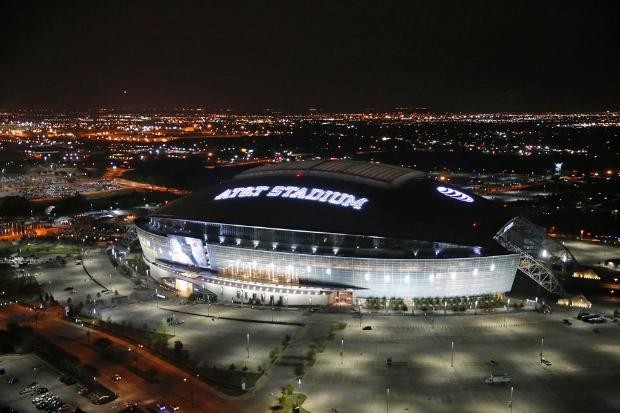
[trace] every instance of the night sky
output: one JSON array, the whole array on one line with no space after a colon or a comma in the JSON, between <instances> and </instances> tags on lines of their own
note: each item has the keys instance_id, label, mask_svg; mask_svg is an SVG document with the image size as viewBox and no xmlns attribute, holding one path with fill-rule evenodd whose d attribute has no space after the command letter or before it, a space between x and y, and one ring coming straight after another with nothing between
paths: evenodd
<instances>
[{"instance_id":1,"label":"night sky","mask_svg":"<svg viewBox=\"0 0 620 413\"><path fill-rule=\"evenodd\" d=\"M104 106L124 109L196 107L211 109L304 111L310 108L341 111L426 107L433 111L575 111L620 109L620 2L508 1L325 1L239 1L216 2L92 1L1 2L0 7L0 108L90 109Z\"/></svg>"}]
</instances>

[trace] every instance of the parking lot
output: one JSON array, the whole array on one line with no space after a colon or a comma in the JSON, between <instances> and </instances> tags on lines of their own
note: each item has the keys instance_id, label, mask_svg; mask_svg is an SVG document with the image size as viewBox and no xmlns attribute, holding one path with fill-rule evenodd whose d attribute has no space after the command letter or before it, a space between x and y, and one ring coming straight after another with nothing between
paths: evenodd
<instances>
[{"instance_id":1,"label":"parking lot","mask_svg":"<svg viewBox=\"0 0 620 413\"><path fill-rule=\"evenodd\" d=\"M102 320L109 320L116 323L130 323L134 328L160 331L162 320L172 316L174 310L199 314L195 315L174 312L174 317L183 324L168 326L166 332L176 336L170 342L181 340L190 357L199 366L216 366L220 368L227 368L233 363L238 369L246 366L252 371L256 371L259 365L265 367L269 362L269 352L281 343L287 334L292 336L299 327L294 325L270 324L228 320L223 320L219 317L259 320L267 322L272 320L272 310L216 306L198 305L194 306L180 305L175 298L155 301L151 293L136 290L134 284L119 274L103 250L88 250L84 256L84 265L92 277L106 287L111 293L101 293L103 289L88 276L81 265L76 265L73 258L63 268L52 268L37 272L37 279L57 300L64 302L70 297L74 306L82 301L89 312L93 310L93 304L86 304L88 295L91 301L96 298L98 303L95 310ZM304 321L299 319L300 315L293 311L274 311L273 320L277 321L298 323ZM114 304L116 289L120 296L139 297L139 301L133 300L131 304ZM250 334L250 361L247 356L247 334ZM97 292L101 297L97 299Z\"/></svg>"},{"instance_id":2,"label":"parking lot","mask_svg":"<svg viewBox=\"0 0 620 413\"><path fill-rule=\"evenodd\" d=\"M372 330L361 330L357 319L350 319L347 328L337 335L302 381L301 388L309 397L304 407L313 412L321 412L336 408L341 412L394 412L414 411L433 412L490 412L507 411L511 385L513 389L513 412L559 412L576 411L603 412L620 411L620 397L617 379L620 369L620 327L614 322L594 325L576 320L574 311L543 315L529 311L507 315L459 316L436 317L434 329L423 317L367 317L362 324L372 326ZM512 384L484 384L490 374L505 374L511 375ZM573 325L563 324L563 318L570 318ZM392 359L392 367L387 366L387 357ZM541 363L540 351L547 363Z\"/></svg>"},{"instance_id":3,"label":"parking lot","mask_svg":"<svg viewBox=\"0 0 620 413\"><path fill-rule=\"evenodd\" d=\"M71 408L70 412L76 407L91 412L105 412L110 410L110 405L95 406L84 396L78 394L79 384L77 383L68 385L63 383L58 379L63 375L33 354L24 355L6 355L0 356L0 366L6 373L0 376L0 406L6 406L16 409L19 413L45 411L36 408L32 400L43 395L36 393L36 388L43 387L49 390L44 394L56 396ZM15 383L9 385L9 380L13 378L17 379ZM37 386L28 386L36 382ZM28 387L32 391L25 391Z\"/></svg>"}]
</instances>

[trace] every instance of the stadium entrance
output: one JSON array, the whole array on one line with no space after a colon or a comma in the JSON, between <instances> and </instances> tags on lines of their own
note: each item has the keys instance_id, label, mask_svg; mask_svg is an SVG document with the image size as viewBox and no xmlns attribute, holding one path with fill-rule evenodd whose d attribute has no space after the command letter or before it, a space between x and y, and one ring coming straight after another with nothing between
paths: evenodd
<instances>
[{"instance_id":1,"label":"stadium entrance","mask_svg":"<svg viewBox=\"0 0 620 413\"><path fill-rule=\"evenodd\" d=\"M351 307L353 302L353 291L339 290L341 291L335 291L331 293L329 299L329 304L336 307Z\"/></svg>"}]
</instances>

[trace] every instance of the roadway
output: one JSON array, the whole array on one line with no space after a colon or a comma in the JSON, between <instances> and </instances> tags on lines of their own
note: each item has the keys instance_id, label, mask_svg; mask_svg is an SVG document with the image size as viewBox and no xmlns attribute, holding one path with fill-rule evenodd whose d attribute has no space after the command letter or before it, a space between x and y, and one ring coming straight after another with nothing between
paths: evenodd
<instances>
[{"instance_id":1,"label":"roadway","mask_svg":"<svg viewBox=\"0 0 620 413\"><path fill-rule=\"evenodd\" d=\"M118 399L100 411L108 411L113 407L121 407L127 402L135 402L145 406L160 403L178 404L185 412L238 412L238 408L232 400L220 394L201 380L191 377L183 370L143 349L137 348L131 343L117 337L60 319L57 311L47 311L40 314L36 324L36 332L80 359L81 364L91 364L99 370L98 381L119 395ZM123 364L115 363L101 355L92 344L94 340L105 337L120 348L131 350L133 355ZM4 328L10 320L19 320L23 323L32 323L34 317L30 309L17 305L10 305L0 310L0 327ZM150 383L128 369L126 365L136 363L133 354L138 354L138 365L140 370L146 371L152 368L156 369L157 383ZM122 380L116 382L111 378L114 373L122 376ZM85 334L90 330L90 338Z\"/></svg>"}]
</instances>

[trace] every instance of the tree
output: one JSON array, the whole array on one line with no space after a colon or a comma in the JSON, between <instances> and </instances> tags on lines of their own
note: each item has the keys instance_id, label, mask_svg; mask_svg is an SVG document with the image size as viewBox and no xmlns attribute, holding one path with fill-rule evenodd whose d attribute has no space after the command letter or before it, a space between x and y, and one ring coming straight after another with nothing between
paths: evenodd
<instances>
[{"instance_id":1,"label":"tree","mask_svg":"<svg viewBox=\"0 0 620 413\"><path fill-rule=\"evenodd\" d=\"M101 298L101 293L99 292L96 293L96 298L99 299Z\"/></svg>"},{"instance_id":2,"label":"tree","mask_svg":"<svg viewBox=\"0 0 620 413\"><path fill-rule=\"evenodd\" d=\"M159 329L162 334L167 334L168 328L168 324L165 318L162 318L159 325Z\"/></svg>"},{"instance_id":3,"label":"tree","mask_svg":"<svg viewBox=\"0 0 620 413\"><path fill-rule=\"evenodd\" d=\"M93 344L102 352L109 348L112 344L111 340L105 337L104 337L96 339Z\"/></svg>"},{"instance_id":4,"label":"tree","mask_svg":"<svg viewBox=\"0 0 620 413\"><path fill-rule=\"evenodd\" d=\"M174 350L176 353L180 353L183 348L183 343L179 340L178 340L174 342Z\"/></svg>"},{"instance_id":5,"label":"tree","mask_svg":"<svg viewBox=\"0 0 620 413\"><path fill-rule=\"evenodd\" d=\"M67 305L71 305L72 301L71 297L68 297L66 301Z\"/></svg>"}]
</instances>

